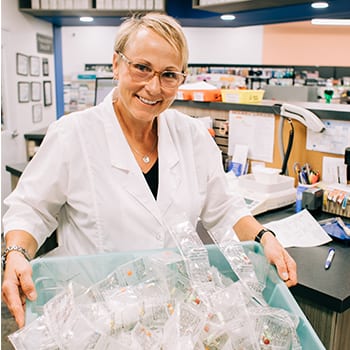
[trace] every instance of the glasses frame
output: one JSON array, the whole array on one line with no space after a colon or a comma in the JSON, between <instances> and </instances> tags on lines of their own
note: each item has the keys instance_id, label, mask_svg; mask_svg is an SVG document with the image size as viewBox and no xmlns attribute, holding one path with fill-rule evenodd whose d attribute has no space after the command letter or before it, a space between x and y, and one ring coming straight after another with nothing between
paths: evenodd
<instances>
[{"instance_id":1,"label":"glasses frame","mask_svg":"<svg viewBox=\"0 0 350 350\"><path fill-rule=\"evenodd\" d=\"M160 84L163 88L170 89L174 89L178 88L181 84L183 84L187 76L185 73L176 71L166 70L160 72L155 70L150 66L146 64L134 62L127 57L121 52L120 51L116 51L116 52L121 58L124 62L128 64L128 66L137 64L142 65L149 68L151 72L150 73L150 77L144 80L139 80L142 81L149 81L156 75L158 75ZM162 80L161 78L164 73L171 73L176 74L183 77L183 80L173 87L165 86L163 85Z\"/></svg>"}]
</instances>

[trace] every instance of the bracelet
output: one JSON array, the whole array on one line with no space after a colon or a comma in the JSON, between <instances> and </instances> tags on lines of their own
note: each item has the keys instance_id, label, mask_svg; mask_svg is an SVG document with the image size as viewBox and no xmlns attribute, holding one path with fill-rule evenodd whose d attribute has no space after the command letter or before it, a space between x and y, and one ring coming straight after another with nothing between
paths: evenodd
<instances>
[{"instance_id":1,"label":"bracelet","mask_svg":"<svg viewBox=\"0 0 350 350\"><path fill-rule=\"evenodd\" d=\"M276 236L276 234L272 231L268 229L264 228L263 229L259 231L259 232L256 236L254 240L255 241L259 243L260 243L262 238L265 233L270 232L275 238Z\"/></svg>"},{"instance_id":2,"label":"bracelet","mask_svg":"<svg viewBox=\"0 0 350 350\"><path fill-rule=\"evenodd\" d=\"M13 246L11 246L7 247L1 257L2 264L3 268L3 270L5 270L7 257L10 252L12 251L16 251L22 253L25 258L29 261L31 260L31 259L27 250L22 247L15 245Z\"/></svg>"}]
</instances>

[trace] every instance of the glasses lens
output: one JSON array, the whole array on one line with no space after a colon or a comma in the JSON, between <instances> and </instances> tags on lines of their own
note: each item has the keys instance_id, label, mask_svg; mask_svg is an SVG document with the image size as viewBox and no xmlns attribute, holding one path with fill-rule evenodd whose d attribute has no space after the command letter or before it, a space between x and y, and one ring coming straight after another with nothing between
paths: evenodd
<instances>
[{"instance_id":1,"label":"glasses lens","mask_svg":"<svg viewBox=\"0 0 350 350\"><path fill-rule=\"evenodd\" d=\"M153 77L153 71L149 66L141 64L135 63L136 64L132 63L129 65L130 69L130 73L133 79L140 81L147 80Z\"/></svg>"},{"instance_id":2,"label":"glasses lens","mask_svg":"<svg viewBox=\"0 0 350 350\"><path fill-rule=\"evenodd\" d=\"M128 63L129 69L130 74L133 80L138 81L147 81L153 78L154 75L160 73L155 73L153 69L149 66L139 63L133 63L127 60L125 56L121 57ZM184 75L178 72L169 71L165 71L160 74L160 82L161 86L168 88L175 88L182 84L184 80Z\"/></svg>"},{"instance_id":3,"label":"glasses lens","mask_svg":"<svg viewBox=\"0 0 350 350\"><path fill-rule=\"evenodd\" d=\"M178 86L183 82L184 78L182 74L177 72L169 71L165 71L160 75L161 85L165 87L174 88Z\"/></svg>"}]
</instances>

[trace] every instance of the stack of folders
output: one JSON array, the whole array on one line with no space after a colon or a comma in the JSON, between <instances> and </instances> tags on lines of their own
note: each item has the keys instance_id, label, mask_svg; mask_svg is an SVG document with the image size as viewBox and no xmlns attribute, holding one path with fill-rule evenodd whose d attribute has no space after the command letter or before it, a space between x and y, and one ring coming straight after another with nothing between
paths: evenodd
<instances>
[{"instance_id":1,"label":"stack of folders","mask_svg":"<svg viewBox=\"0 0 350 350\"><path fill-rule=\"evenodd\" d=\"M329 235L332 237L340 240L348 245L350 245L350 225L345 223L344 222L340 217L334 217L332 218L331 218L319 221L319 223L322 227L327 233Z\"/></svg>"},{"instance_id":2,"label":"stack of folders","mask_svg":"<svg viewBox=\"0 0 350 350\"><path fill-rule=\"evenodd\" d=\"M165 0L96 0L96 9L102 9L125 10L155 10L164 11L165 7Z\"/></svg>"},{"instance_id":3,"label":"stack of folders","mask_svg":"<svg viewBox=\"0 0 350 350\"><path fill-rule=\"evenodd\" d=\"M31 8L34 9L52 10L69 9L91 9L93 8L92 4L92 0L32 0L31 3Z\"/></svg>"}]
</instances>

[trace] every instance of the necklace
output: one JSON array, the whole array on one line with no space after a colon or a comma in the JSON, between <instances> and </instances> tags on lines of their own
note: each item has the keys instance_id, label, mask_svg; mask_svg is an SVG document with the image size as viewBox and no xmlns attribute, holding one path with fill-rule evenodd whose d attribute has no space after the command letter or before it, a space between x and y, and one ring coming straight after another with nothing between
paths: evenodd
<instances>
[{"instance_id":1,"label":"necklace","mask_svg":"<svg viewBox=\"0 0 350 350\"><path fill-rule=\"evenodd\" d=\"M156 148L157 144L157 137L156 135L155 141L149 154L143 154L133 147L131 145L128 139L127 140L132 151L139 155L144 163L147 164L150 162L150 157L154 152ZM112 101L115 112L120 124L123 130L125 126L125 123L123 119L121 118L120 117L118 112L117 114L118 108L116 104L117 98L117 96L113 96L113 101ZM117 92L117 89L114 91ZM125 130L124 133L125 135Z\"/></svg>"},{"instance_id":2,"label":"necklace","mask_svg":"<svg viewBox=\"0 0 350 350\"><path fill-rule=\"evenodd\" d=\"M148 164L150 161L150 156L154 153L157 143L157 139L156 139L152 148L152 149L149 154L146 154L144 155L133 147L131 146L130 146L133 151L142 157L142 161L146 164Z\"/></svg>"}]
</instances>

